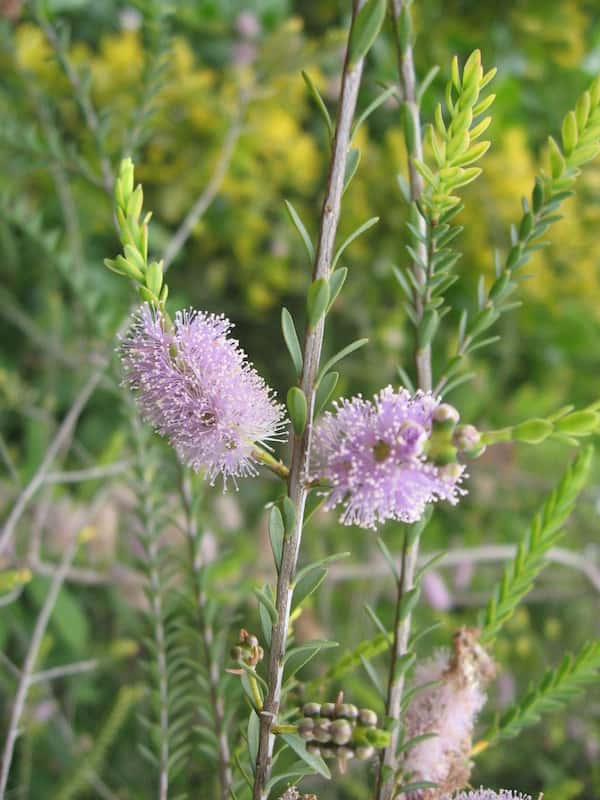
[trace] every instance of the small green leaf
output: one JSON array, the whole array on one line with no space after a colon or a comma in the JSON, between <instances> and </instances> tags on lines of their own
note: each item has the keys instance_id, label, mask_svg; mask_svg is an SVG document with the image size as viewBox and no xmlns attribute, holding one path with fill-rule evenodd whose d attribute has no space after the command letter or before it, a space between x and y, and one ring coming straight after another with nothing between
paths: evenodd
<instances>
[{"instance_id":1,"label":"small green leaf","mask_svg":"<svg viewBox=\"0 0 600 800\"><path fill-rule=\"evenodd\" d=\"M566 162L558 146L552 137L548 137L548 149L552 178L556 179L561 177L566 168Z\"/></svg>"},{"instance_id":2,"label":"small green leaf","mask_svg":"<svg viewBox=\"0 0 600 800\"><path fill-rule=\"evenodd\" d=\"M307 295L307 310L309 327L313 328L317 325L323 315L329 306L330 292L329 282L324 278L319 278L312 282Z\"/></svg>"},{"instance_id":3,"label":"small green leaf","mask_svg":"<svg viewBox=\"0 0 600 800\"><path fill-rule=\"evenodd\" d=\"M305 666L323 649L333 648L338 646L337 642L324 640L322 641L312 641L291 649L285 657L285 679L288 681Z\"/></svg>"},{"instance_id":4,"label":"small green leaf","mask_svg":"<svg viewBox=\"0 0 600 800\"><path fill-rule=\"evenodd\" d=\"M419 598L419 591L418 587L414 587L404 592L399 607L398 616L400 621L405 619L413 610Z\"/></svg>"},{"instance_id":5,"label":"small green leaf","mask_svg":"<svg viewBox=\"0 0 600 800\"><path fill-rule=\"evenodd\" d=\"M306 425L308 410L306 398L301 388L295 386L290 388L287 395L287 405L288 411L294 432L298 437L302 436Z\"/></svg>"},{"instance_id":6,"label":"small green leaf","mask_svg":"<svg viewBox=\"0 0 600 800\"><path fill-rule=\"evenodd\" d=\"M327 569L323 568L319 568L312 571L301 578L295 584L293 596L295 608L299 607L321 584L327 575Z\"/></svg>"},{"instance_id":7,"label":"small green leaf","mask_svg":"<svg viewBox=\"0 0 600 800\"><path fill-rule=\"evenodd\" d=\"M388 99L398 91L396 86L392 85L368 105L366 109L362 112L355 122L350 138L351 142L361 126L375 110L385 103ZM434 75L439 69L439 67L429 71Z\"/></svg>"},{"instance_id":8,"label":"small green leaf","mask_svg":"<svg viewBox=\"0 0 600 800\"><path fill-rule=\"evenodd\" d=\"M582 410L570 414L557 421L555 424L556 431L570 435L579 436L585 436L597 431L600 423L600 416L592 411Z\"/></svg>"},{"instance_id":9,"label":"small green leaf","mask_svg":"<svg viewBox=\"0 0 600 800\"><path fill-rule=\"evenodd\" d=\"M247 732L247 740L249 760L253 773L255 773L256 767L256 761L258 753L260 728L260 719L254 710L251 710L249 718Z\"/></svg>"},{"instance_id":10,"label":"small green leaf","mask_svg":"<svg viewBox=\"0 0 600 800\"><path fill-rule=\"evenodd\" d=\"M363 59L373 44L384 22L386 11L386 0L368 0L359 12L354 23L351 33L348 56L350 65L355 66L359 60Z\"/></svg>"},{"instance_id":11,"label":"small green leaf","mask_svg":"<svg viewBox=\"0 0 600 800\"><path fill-rule=\"evenodd\" d=\"M345 357L358 349L368 343L368 338L364 338L355 341L341 350L328 360L320 372L317 382L317 387L323 378L336 363Z\"/></svg>"},{"instance_id":12,"label":"small green leaf","mask_svg":"<svg viewBox=\"0 0 600 800\"><path fill-rule=\"evenodd\" d=\"M300 758L315 772L328 779L331 779L331 774L327 766L321 757L307 751L305 742L296 734L292 734L288 733L279 735Z\"/></svg>"},{"instance_id":13,"label":"small green leaf","mask_svg":"<svg viewBox=\"0 0 600 800\"><path fill-rule=\"evenodd\" d=\"M301 73L304 81L316 102L325 122L330 138L333 138L334 132L332 120L323 100L316 86L306 71L303 70Z\"/></svg>"},{"instance_id":14,"label":"small green leaf","mask_svg":"<svg viewBox=\"0 0 600 800\"><path fill-rule=\"evenodd\" d=\"M416 654L411 651L405 653L397 659L394 668L394 681L396 681L407 672L414 663L416 659Z\"/></svg>"},{"instance_id":15,"label":"small green leaf","mask_svg":"<svg viewBox=\"0 0 600 800\"><path fill-rule=\"evenodd\" d=\"M285 496L281 504L282 508L281 508L283 517L285 530L286 534L290 534L293 530L296 518L296 511L290 496Z\"/></svg>"},{"instance_id":16,"label":"small green leaf","mask_svg":"<svg viewBox=\"0 0 600 800\"><path fill-rule=\"evenodd\" d=\"M417 331L419 347L422 348L426 347L430 344L436 333L439 325L440 319L439 314L434 308L429 308L425 310Z\"/></svg>"},{"instance_id":17,"label":"small green leaf","mask_svg":"<svg viewBox=\"0 0 600 800\"><path fill-rule=\"evenodd\" d=\"M332 306L344 285L349 270L345 267L340 267L332 273L329 281L330 297L328 307L328 311Z\"/></svg>"},{"instance_id":18,"label":"small green leaf","mask_svg":"<svg viewBox=\"0 0 600 800\"><path fill-rule=\"evenodd\" d=\"M361 154L359 148L351 148L347 155L345 170L344 184L343 191L346 191L357 171Z\"/></svg>"},{"instance_id":19,"label":"small green leaf","mask_svg":"<svg viewBox=\"0 0 600 800\"><path fill-rule=\"evenodd\" d=\"M252 591L257 598L259 602L266 610L268 612L273 624L277 621L277 609L272 599L265 589L254 587Z\"/></svg>"},{"instance_id":20,"label":"small green leaf","mask_svg":"<svg viewBox=\"0 0 600 800\"><path fill-rule=\"evenodd\" d=\"M365 657L361 657L361 662L379 697L385 701L386 693L375 669L371 663Z\"/></svg>"},{"instance_id":21,"label":"small green leaf","mask_svg":"<svg viewBox=\"0 0 600 800\"><path fill-rule=\"evenodd\" d=\"M290 201L284 200L285 206L291 220L296 228L302 239L311 263L312 264L315 258L314 247L310 237L300 217Z\"/></svg>"},{"instance_id":22,"label":"small green leaf","mask_svg":"<svg viewBox=\"0 0 600 800\"><path fill-rule=\"evenodd\" d=\"M578 129L576 116L574 111L569 111L564 118L561 131L563 147L567 156L575 149L578 139Z\"/></svg>"},{"instance_id":23,"label":"small green leaf","mask_svg":"<svg viewBox=\"0 0 600 800\"><path fill-rule=\"evenodd\" d=\"M387 638L389 645L392 641L392 638L390 634L386 629L383 623L377 614L374 610L369 604L365 604L364 608L366 612L380 632L383 635Z\"/></svg>"},{"instance_id":24,"label":"small green leaf","mask_svg":"<svg viewBox=\"0 0 600 800\"><path fill-rule=\"evenodd\" d=\"M337 384L339 377L339 373L334 371L324 376L317 389L315 400L315 416L318 416L323 410L328 403L331 396Z\"/></svg>"},{"instance_id":25,"label":"small green leaf","mask_svg":"<svg viewBox=\"0 0 600 800\"><path fill-rule=\"evenodd\" d=\"M286 308L282 308L281 321L283 336L294 366L298 378L302 373L303 365L303 357L302 352L292 316Z\"/></svg>"},{"instance_id":26,"label":"small green leaf","mask_svg":"<svg viewBox=\"0 0 600 800\"><path fill-rule=\"evenodd\" d=\"M282 554L284 534L284 526L282 514L277 506L273 506L270 513L268 527L271 546L276 568L279 573Z\"/></svg>"},{"instance_id":27,"label":"small green leaf","mask_svg":"<svg viewBox=\"0 0 600 800\"><path fill-rule=\"evenodd\" d=\"M341 560L350 556L351 552L342 552L325 557L309 564L300 569L297 574L295 580L296 584L311 572L326 565L329 565Z\"/></svg>"},{"instance_id":28,"label":"small green leaf","mask_svg":"<svg viewBox=\"0 0 600 800\"><path fill-rule=\"evenodd\" d=\"M376 541L379 548L381 552L389 566L393 576L396 580L396 581L400 580L400 575L398 569L397 564L384 541L379 535Z\"/></svg>"},{"instance_id":29,"label":"small green leaf","mask_svg":"<svg viewBox=\"0 0 600 800\"><path fill-rule=\"evenodd\" d=\"M374 217L369 219L355 230L352 234L350 234L338 249L332 263L332 270L335 270L337 264L341 256L347 247L357 238L362 234L378 223L380 217Z\"/></svg>"},{"instance_id":30,"label":"small green leaf","mask_svg":"<svg viewBox=\"0 0 600 800\"><path fill-rule=\"evenodd\" d=\"M263 637L267 647L270 648L272 639L272 621L271 616L262 603L259 603L259 615Z\"/></svg>"},{"instance_id":31,"label":"small green leaf","mask_svg":"<svg viewBox=\"0 0 600 800\"><path fill-rule=\"evenodd\" d=\"M162 262L153 261L148 266L146 273L145 280L147 288L157 297L160 293L162 287L163 275L163 269Z\"/></svg>"}]
</instances>

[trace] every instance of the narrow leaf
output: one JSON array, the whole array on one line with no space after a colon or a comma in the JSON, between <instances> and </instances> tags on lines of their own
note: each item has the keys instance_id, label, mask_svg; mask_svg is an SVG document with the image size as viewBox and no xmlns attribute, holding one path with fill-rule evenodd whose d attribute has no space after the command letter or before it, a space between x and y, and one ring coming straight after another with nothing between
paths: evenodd
<instances>
[{"instance_id":1,"label":"narrow leaf","mask_svg":"<svg viewBox=\"0 0 600 800\"><path fill-rule=\"evenodd\" d=\"M332 270L334 270L341 256L347 247L357 238L362 234L378 223L380 217L372 217L360 226L351 234L345 240L338 249L332 263Z\"/></svg>"},{"instance_id":2,"label":"narrow leaf","mask_svg":"<svg viewBox=\"0 0 600 800\"><path fill-rule=\"evenodd\" d=\"M319 385L322 379L336 363L348 355L367 344L369 340L366 337L355 341L341 350L329 359L321 370L316 384Z\"/></svg>"},{"instance_id":3,"label":"narrow leaf","mask_svg":"<svg viewBox=\"0 0 600 800\"><path fill-rule=\"evenodd\" d=\"M315 258L314 247L310 237L300 217L292 204L288 201L284 200L285 207L291 220L296 228L302 239L311 263L313 263Z\"/></svg>"},{"instance_id":4,"label":"narrow leaf","mask_svg":"<svg viewBox=\"0 0 600 800\"><path fill-rule=\"evenodd\" d=\"M328 779L331 779L331 774L327 766L321 757L307 751L305 742L296 734L289 734L280 734L280 738L287 743L306 764L315 772Z\"/></svg>"},{"instance_id":5,"label":"narrow leaf","mask_svg":"<svg viewBox=\"0 0 600 800\"><path fill-rule=\"evenodd\" d=\"M351 33L349 45L349 64L354 65L364 57L373 44L384 22L386 11L386 0L368 0L359 12L355 20Z\"/></svg>"},{"instance_id":6,"label":"narrow leaf","mask_svg":"<svg viewBox=\"0 0 600 800\"><path fill-rule=\"evenodd\" d=\"M281 562L284 534L284 527L283 518L279 509L277 506L273 506L270 513L268 527L270 541L276 568L279 572Z\"/></svg>"},{"instance_id":7,"label":"narrow leaf","mask_svg":"<svg viewBox=\"0 0 600 800\"><path fill-rule=\"evenodd\" d=\"M292 316L286 308L282 308L281 323L284 340L290 354L298 378L302 374L303 364L303 357L302 352Z\"/></svg>"},{"instance_id":8,"label":"narrow leaf","mask_svg":"<svg viewBox=\"0 0 600 800\"><path fill-rule=\"evenodd\" d=\"M339 377L339 372L334 371L324 376L318 387L315 398L315 416L317 416L323 411L336 387Z\"/></svg>"}]
</instances>

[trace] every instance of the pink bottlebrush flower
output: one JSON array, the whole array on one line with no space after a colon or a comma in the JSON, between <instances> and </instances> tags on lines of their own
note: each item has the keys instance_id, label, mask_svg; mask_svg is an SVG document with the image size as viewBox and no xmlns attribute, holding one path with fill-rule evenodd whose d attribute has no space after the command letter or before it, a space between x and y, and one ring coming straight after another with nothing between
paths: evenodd
<instances>
[{"instance_id":1,"label":"pink bottlebrush flower","mask_svg":"<svg viewBox=\"0 0 600 800\"><path fill-rule=\"evenodd\" d=\"M455 636L453 653L441 649L434 656L418 665L415 671L414 685L419 686L435 681L436 684L417 693L407 709L405 720L407 739L430 733L436 735L417 744L406 752L402 766L404 776L410 781L430 781L437 784L437 788L418 790L407 795L407 800L437 800L465 786L469 778L471 767L469 756L472 745L472 733L477 716L487 699L483 687L494 674L493 662L477 641L477 631L463 627Z\"/></svg>"},{"instance_id":2,"label":"pink bottlebrush flower","mask_svg":"<svg viewBox=\"0 0 600 800\"><path fill-rule=\"evenodd\" d=\"M499 792L489 789L480 788L479 790L466 792L462 792L454 796L453 800L532 800L531 796L507 790L500 790ZM452 800L449 796L443 800Z\"/></svg>"},{"instance_id":3,"label":"pink bottlebrush flower","mask_svg":"<svg viewBox=\"0 0 600 800\"><path fill-rule=\"evenodd\" d=\"M427 503L443 499L455 504L464 492L458 486L464 469L455 463L441 468L427 460L424 447L431 432L434 412L440 403L429 393L419 392L412 397L404 388L396 391L389 385L370 401L364 400L360 395L350 400L343 400L337 404L335 413L327 412L316 426L314 436L313 463L310 470L312 480L324 480L332 486L325 508L330 509L340 504L344 507L340 520L344 524L372 528L389 519L410 523L415 522L422 516Z\"/></svg>"},{"instance_id":4,"label":"pink bottlebrush flower","mask_svg":"<svg viewBox=\"0 0 600 800\"><path fill-rule=\"evenodd\" d=\"M125 383L133 392L143 417L161 435L167 438L183 463L197 471L204 468L211 485L221 473L225 484L228 478L256 474L253 452L255 443L263 444L279 435L283 426L284 408L275 401L273 394L249 363L237 341L229 337L231 322L224 317L193 310L177 312L174 323L169 324L160 310L145 304L134 315L132 325L120 344L120 352L125 374Z\"/></svg>"}]
</instances>

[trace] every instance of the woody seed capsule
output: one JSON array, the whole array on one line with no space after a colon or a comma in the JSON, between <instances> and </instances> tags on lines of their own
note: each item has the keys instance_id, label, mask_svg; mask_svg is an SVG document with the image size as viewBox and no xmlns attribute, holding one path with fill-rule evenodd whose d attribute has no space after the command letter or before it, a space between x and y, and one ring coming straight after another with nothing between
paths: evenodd
<instances>
[{"instance_id":1,"label":"woody seed capsule","mask_svg":"<svg viewBox=\"0 0 600 800\"><path fill-rule=\"evenodd\" d=\"M338 745L345 745L351 740L353 731L352 726L347 720L341 719L336 719L331 725L331 738L334 743Z\"/></svg>"},{"instance_id":2,"label":"woody seed capsule","mask_svg":"<svg viewBox=\"0 0 600 800\"><path fill-rule=\"evenodd\" d=\"M376 727L378 720L378 718L376 713L370 709L361 709L359 712L359 720L360 724L370 727Z\"/></svg>"},{"instance_id":3,"label":"woody seed capsule","mask_svg":"<svg viewBox=\"0 0 600 800\"><path fill-rule=\"evenodd\" d=\"M351 704L342 704L338 710L337 717L350 720L355 720L358 716L358 709L355 705Z\"/></svg>"},{"instance_id":4,"label":"woody seed capsule","mask_svg":"<svg viewBox=\"0 0 600 800\"><path fill-rule=\"evenodd\" d=\"M327 719L320 719L314 727L313 732L313 738L317 741L321 743L326 743L331 741L331 722Z\"/></svg>"},{"instance_id":5,"label":"woody seed capsule","mask_svg":"<svg viewBox=\"0 0 600 800\"><path fill-rule=\"evenodd\" d=\"M313 720L309 718L305 718L300 720L298 724L298 733L300 737L306 740L309 740L313 738L313 734L314 724Z\"/></svg>"},{"instance_id":6,"label":"woody seed capsule","mask_svg":"<svg viewBox=\"0 0 600 800\"><path fill-rule=\"evenodd\" d=\"M304 717L316 717L320 716L321 712L321 704L313 702L305 703L302 710Z\"/></svg>"}]
</instances>

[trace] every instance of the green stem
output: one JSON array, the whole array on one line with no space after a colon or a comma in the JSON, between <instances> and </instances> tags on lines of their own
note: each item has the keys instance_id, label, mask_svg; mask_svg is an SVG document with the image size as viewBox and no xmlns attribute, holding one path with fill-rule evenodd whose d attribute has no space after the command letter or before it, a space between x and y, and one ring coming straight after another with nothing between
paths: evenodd
<instances>
[{"instance_id":1,"label":"green stem","mask_svg":"<svg viewBox=\"0 0 600 800\"><path fill-rule=\"evenodd\" d=\"M264 466L283 480L287 480L289 476L289 469L282 461L277 459L270 453L256 444L252 452L252 456Z\"/></svg>"}]
</instances>

